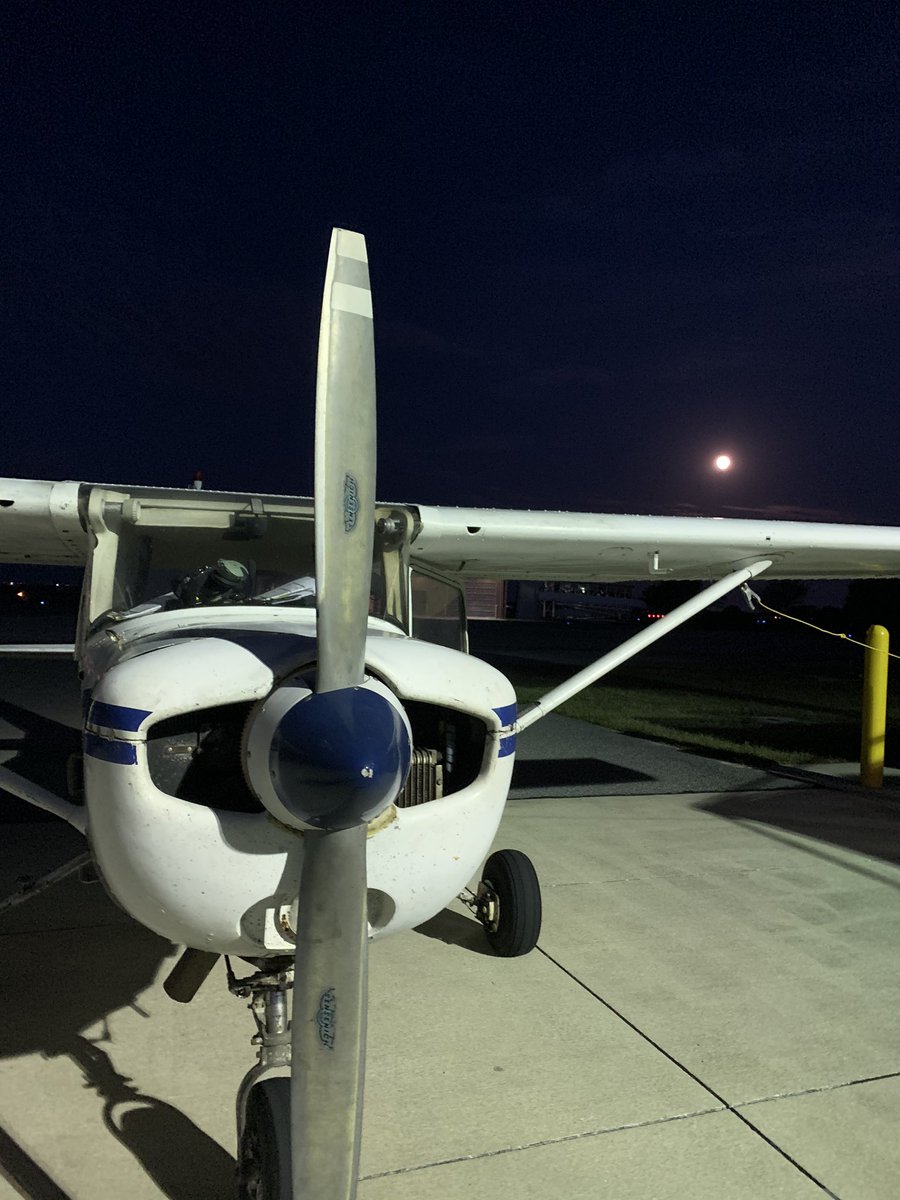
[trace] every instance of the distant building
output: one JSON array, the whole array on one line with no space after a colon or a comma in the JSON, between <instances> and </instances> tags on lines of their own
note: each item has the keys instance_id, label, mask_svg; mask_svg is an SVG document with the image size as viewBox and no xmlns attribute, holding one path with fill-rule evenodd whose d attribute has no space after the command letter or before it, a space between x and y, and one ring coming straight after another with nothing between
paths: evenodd
<instances>
[{"instance_id":1,"label":"distant building","mask_svg":"<svg viewBox=\"0 0 900 1200\"><path fill-rule=\"evenodd\" d=\"M640 585L633 583L597 583L518 581L471 580L464 583L467 613L470 619L496 620L508 617L520 620L580 620L619 623L629 623L644 619L647 613L647 605L633 593Z\"/></svg>"},{"instance_id":2,"label":"distant building","mask_svg":"<svg viewBox=\"0 0 900 1200\"><path fill-rule=\"evenodd\" d=\"M546 582L540 585L538 597L541 607L541 616L545 619L598 621L616 623L630 623L646 618L647 605L634 595L636 584L629 582L604 583Z\"/></svg>"},{"instance_id":3,"label":"distant building","mask_svg":"<svg viewBox=\"0 0 900 1200\"><path fill-rule=\"evenodd\" d=\"M494 580L466 580L464 584L466 611L468 619L495 620L507 617L506 598L507 586L505 582Z\"/></svg>"}]
</instances>

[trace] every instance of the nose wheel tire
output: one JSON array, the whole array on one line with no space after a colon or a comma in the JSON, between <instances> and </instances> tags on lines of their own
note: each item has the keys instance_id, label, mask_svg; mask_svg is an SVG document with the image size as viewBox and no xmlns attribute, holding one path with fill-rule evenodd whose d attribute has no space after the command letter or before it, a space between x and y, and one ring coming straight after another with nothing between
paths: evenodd
<instances>
[{"instance_id":1,"label":"nose wheel tire","mask_svg":"<svg viewBox=\"0 0 900 1200\"><path fill-rule=\"evenodd\" d=\"M285 1076L266 1079L252 1087L247 1100L246 1115L239 1151L237 1186L237 1200L292 1200L292 1175L290 1125L290 1079Z\"/></svg>"},{"instance_id":2,"label":"nose wheel tire","mask_svg":"<svg viewBox=\"0 0 900 1200\"><path fill-rule=\"evenodd\" d=\"M488 942L496 954L502 957L516 957L529 953L536 944L541 930L542 910L540 886L532 861L522 852L505 848L492 854L485 864L483 876L476 895L475 911L485 930Z\"/></svg>"}]
</instances>

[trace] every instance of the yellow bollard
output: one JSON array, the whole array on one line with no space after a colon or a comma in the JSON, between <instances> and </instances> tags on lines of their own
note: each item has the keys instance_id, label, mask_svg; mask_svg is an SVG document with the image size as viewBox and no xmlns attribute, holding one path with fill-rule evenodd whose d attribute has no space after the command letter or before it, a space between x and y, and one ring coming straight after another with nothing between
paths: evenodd
<instances>
[{"instance_id":1,"label":"yellow bollard","mask_svg":"<svg viewBox=\"0 0 900 1200\"><path fill-rule=\"evenodd\" d=\"M860 781L864 786L880 788L883 784L884 752L886 717L889 635L887 629L880 625L872 625L867 632L863 690L862 725L860 770Z\"/></svg>"}]
</instances>

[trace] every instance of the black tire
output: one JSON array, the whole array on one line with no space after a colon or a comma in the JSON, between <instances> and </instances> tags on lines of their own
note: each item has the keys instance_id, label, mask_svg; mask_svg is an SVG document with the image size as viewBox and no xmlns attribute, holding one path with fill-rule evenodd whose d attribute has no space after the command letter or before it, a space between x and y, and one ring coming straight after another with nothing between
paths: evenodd
<instances>
[{"instance_id":1,"label":"black tire","mask_svg":"<svg viewBox=\"0 0 900 1200\"><path fill-rule=\"evenodd\" d=\"M237 1174L237 1200L292 1200L290 1117L290 1079L283 1077L268 1078L253 1086L248 1096L245 1120L239 1150Z\"/></svg>"},{"instance_id":2,"label":"black tire","mask_svg":"<svg viewBox=\"0 0 900 1200\"><path fill-rule=\"evenodd\" d=\"M516 957L529 953L535 946L540 935L542 916L542 905L540 887L536 872L529 858L522 852L505 848L492 854L485 864L482 881L482 887L486 896L492 899L496 909L491 918L486 910L481 917L489 944L499 957Z\"/></svg>"}]
</instances>

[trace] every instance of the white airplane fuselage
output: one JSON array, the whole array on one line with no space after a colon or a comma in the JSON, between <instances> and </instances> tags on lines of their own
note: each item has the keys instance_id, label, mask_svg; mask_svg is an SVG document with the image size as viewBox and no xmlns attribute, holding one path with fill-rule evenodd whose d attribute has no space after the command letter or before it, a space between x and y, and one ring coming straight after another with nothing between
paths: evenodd
<instances>
[{"instance_id":1,"label":"white airplane fuselage","mask_svg":"<svg viewBox=\"0 0 900 1200\"><path fill-rule=\"evenodd\" d=\"M259 799L252 782L267 770L246 733L260 705L283 690L301 692L316 660L315 613L308 609L237 606L178 610L128 618L88 638L81 656L85 694L84 770L88 836L101 875L112 896L136 919L169 940L204 950L252 958L293 953L305 832L283 825ZM390 623L370 617L366 647L368 685L397 697L411 727L414 752L410 783L401 799L370 823L367 850L370 935L374 938L417 926L439 912L476 873L494 838L508 792L514 758L515 697L511 684L494 668L461 652L408 637Z\"/></svg>"}]
</instances>

